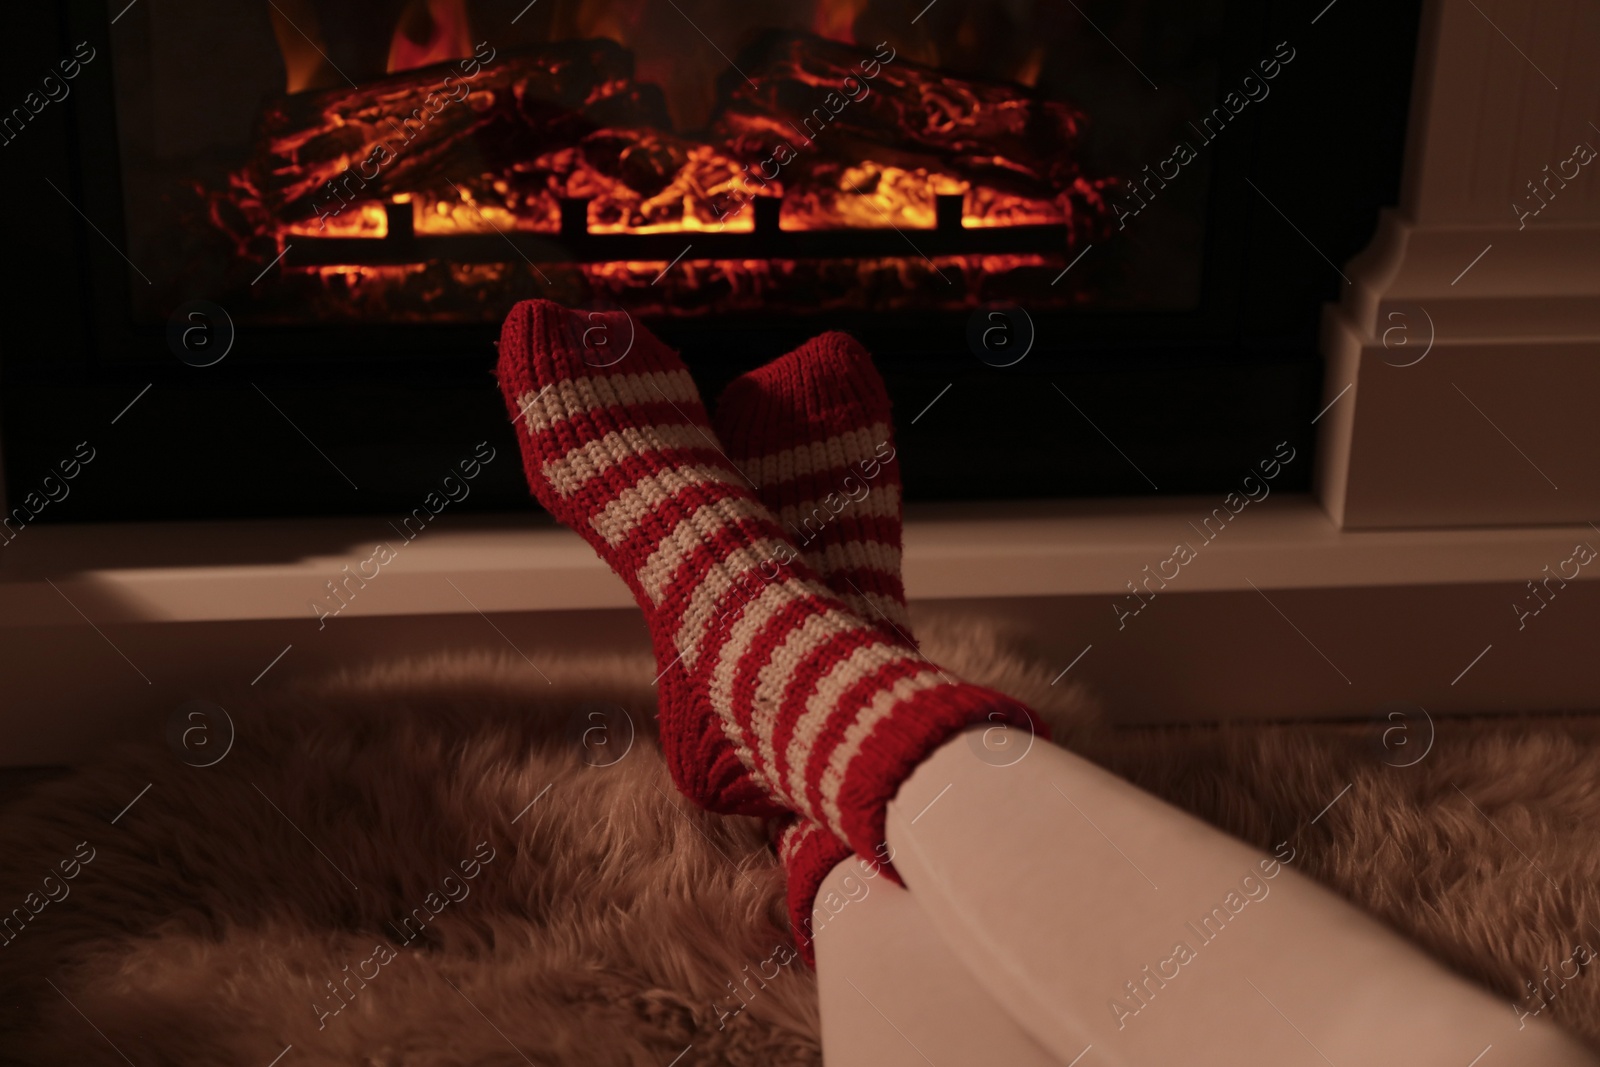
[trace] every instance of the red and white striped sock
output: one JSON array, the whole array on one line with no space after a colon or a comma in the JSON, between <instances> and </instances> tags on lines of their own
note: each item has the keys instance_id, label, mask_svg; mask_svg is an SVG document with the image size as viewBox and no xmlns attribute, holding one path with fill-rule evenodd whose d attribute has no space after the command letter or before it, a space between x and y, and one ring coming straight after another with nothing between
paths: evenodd
<instances>
[{"instance_id":1,"label":"red and white striped sock","mask_svg":"<svg viewBox=\"0 0 1600 1067\"><path fill-rule=\"evenodd\" d=\"M848 334L829 332L729 384L719 398L714 426L731 460L756 487L757 495L777 516L805 560L856 613L909 641L909 622L901 576L901 482L887 391L866 350Z\"/></svg>"},{"instance_id":2,"label":"red and white striped sock","mask_svg":"<svg viewBox=\"0 0 1600 1067\"><path fill-rule=\"evenodd\" d=\"M921 656L912 645L858 615L822 583L719 446L690 376L677 355L639 326L627 356L602 368L582 345L596 315L579 316L547 301L525 301L512 310L502 329L498 373L510 413L517 422L526 476L540 504L586 539L629 586L647 619L660 669L679 678L661 713L662 747L675 781L683 792L709 810L760 816L792 811L821 824L863 856L882 855L885 806L911 771L946 740L971 725L997 721L1036 729L1032 713L1002 694L957 680ZM613 337L631 328L623 313L599 314Z\"/></svg>"},{"instance_id":3,"label":"red and white striped sock","mask_svg":"<svg viewBox=\"0 0 1600 1067\"><path fill-rule=\"evenodd\" d=\"M769 832L786 876L786 905L794 943L803 961L814 969L816 965L814 945L815 932L813 921L815 901L823 881L833 869L856 854L824 827L800 816L786 815L769 821Z\"/></svg>"},{"instance_id":4,"label":"red and white striped sock","mask_svg":"<svg viewBox=\"0 0 1600 1067\"><path fill-rule=\"evenodd\" d=\"M827 333L729 384L717 402L714 423L729 458L756 486L757 495L794 539L803 558L834 592L861 615L909 642L910 628L900 570L902 520L900 471L893 440L891 407L886 388L864 348L847 334ZM791 927L803 959L814 965L811 942L813 902L823 880L833 868L854 854L848 845L816 823L788 813L771 821L769 828L787 877L787 903Z\"/></svg>"}]
</instances>

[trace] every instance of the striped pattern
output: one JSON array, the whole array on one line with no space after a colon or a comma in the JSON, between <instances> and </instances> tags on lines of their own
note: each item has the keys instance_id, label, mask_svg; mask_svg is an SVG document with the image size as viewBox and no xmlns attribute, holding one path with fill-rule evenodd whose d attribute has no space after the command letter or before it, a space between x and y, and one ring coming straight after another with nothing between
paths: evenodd
<instances>
[{"instance_id":1,"label":"striped pattern","mask_svg":"<svg viewBox=\"0 0 1600 1067\"><path fill-rule=\"evenodd\" d=\"M667 506L678 498L682 492L692 487L716 483L738 485L738 479L725 471L701 465L686 465L623 491L590 520L591 526L612 546L620 544L637 530L637 517Z\"/></svg>"},{"instance_id":2,"label":"striped pattern","mask_svg":"<svg viewBox=\"0 0 1600 1067\"><path fill-rule=\"evenodd\" d=\"M877 446L890 438L890 425L886 410L882 417L872 413L870 422L838 432L830 432L835 427L820 427L828 436L785 444L778 441L772 451L752 452L740 465L752 480L763 485L783 484L842 472L849 464L873 454ZM791 382L772 383L778 374L788 373L790 368L780 367L781 359L760 369L769 375L768 389L775 385L782 394L791 392L790 384L807 389L815 379L814 369L790 374ZM781 421L767 424L769 440L790 425ZM825 335L810 344L838 338L855 343L845 335ZM729 385L737 398L742 391L739 386ZM807 359L814 359L814 353L801 349ZM838 412L830 410L827 417L834 418ZM758 446L762 442L753 440L749 444Z\"/></svg>"},{"instance_id":3,"label":"striped pattern","mask_svg":"<svg viewBox=\"0 0 1600 1067\"><path fill-rule=\"evenodd\" d=\"M516 422L530 487L543 506L586 539L629 586L647 619L663 677L662 744L676 783L690 797L710 809L768 816L787 809L815 822L868 856L882 839L883 809L907 772L948 737L1011 702L943 675L893 627L867 620L829 587L847 577L862 604L904 608L897 578L898 528L881 514L855 517L844 507L824 526L839 535L802 553L720 444L680 360L641 327L628 357L609 368L589 367L576 340L588 322L547 301L529 301L514 308L502 331L498 372L509 411ZM828 500L818 481L839 471L816 463L817 449L804 448L805 462L777 459L772 470L806 472L771 483L800 487L796 500ZM855 476L869 484L894 468L885 424L883 437ZM847 454L844 444L820 450L831 462Z\"/></svg>"},{"instance_id":4,"label":"striped pattern","mask_svg":"<svg viewBox=\"0 0 1600 1067\"><path fill-rule=\"evenodd\" d=\"M846 337L824 337L736 381L724 392L717 406L717 433L734 464L757 484L757 495L777 516L782 527L799 544L803 560L857 613L909 641L910 628L901 582L901 488L897 461L874 463L878 446L893 443L887 391L866 353ZM849 846L816 822L789 815L772 820L768 828L787 877L787 912L800 956L814 967L812 915L816 896L829 871L854 854ZM757 702L780 700L785 678L781 664L816 643L816 634L783 648L757 677ZM794 413L812 410L808 397L836 397L816 419L795 420ZM802 781L804 764L789 763L791 790ZM769 763L777 761L770 743L762 755Z\"/></svg>"},{"instance_id":5,"label":"striped pattern","mask_svg":"<svg viewBox=\"0 0 1600 1067\"><path fill-rule=\"evenodd\" d=\"M751 481L809 564L852 610L909 642L910 626L900 574L902 496L899 466L893 441L891 407L887 392L867 353L852 337L829 332L730 384L719 399L716 427L730 458Z\"/></svg>"},{"instance_id":6,"label":"striped pattern","mask_svg":"<svg viewBox=\"0 0 1600 1067\"><path fill-rule=\"evenodd\" d=\"M793 940L802 959L810 966L815 967L813 912L815 899L823 881L833 869L853 855L852 850L819 825L804 818L788 815L771 821L769 831L775 850L786 873L787 906Z\"/></svg>"}]
</instances>

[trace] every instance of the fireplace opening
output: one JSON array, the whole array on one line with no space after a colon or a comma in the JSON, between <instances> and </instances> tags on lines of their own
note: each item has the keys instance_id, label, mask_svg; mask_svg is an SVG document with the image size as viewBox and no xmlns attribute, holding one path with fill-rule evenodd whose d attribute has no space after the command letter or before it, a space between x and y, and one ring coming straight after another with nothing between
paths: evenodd
<instances>
[{"instance_id":1,"label":"fireplace opening","mask_svg":"<svg viewBox=\"0 0 1600 1067\"><path fill-rule=\"evenodd\" d=\"M472 0L270 0L229 35L239 75L215 106L238 117L203 141L184 128L180 72L119 61L122 105L143 119L123 126L130 237L171 282L134 293L146 315L164 318L202 277L236 316L253 323L486 323L534 293L581 306L619 306L648 317L679 318L725 313L926 312L1023 303L1037 310L1193 307L1198 297L1207 163L1173 184L1174 210L1078 271L1077 258L1110 236L1129 174L1166 154L1171 114L1201 113L1216 84L1217 7L1127 4L1103 26L1028 0L909 13L889 0L808 0L783 7L732 0L545 0L515 15ZM185 0L151 0L146 27L152 53L179 50ZM1148 72L1103 42L1095 28L1135 46L1164 84L1150 92Z\"/></svg>"},{"instance_id":2,"label":"fireplace opening","mask_svg":"<svg viewBox=\"0 0 1600 1067\"><path fill-rule=\"evenodd\" d=\"M8 483L31 486L89 439L97 482L44 512L42 522L406 513L432 477L483 442L510 456L516 448L492 375L498 322L517 300L541 296L578 308L621 308L682 353L703 395L827 329L849 330L872 352L895 406L908 502L1225 493L1283 442L1300 456L1275 489L1307 490L1323 374L1317 346L1321 307L1344 290L1340 266L1369 242L1379 209L1396 201L1419 13L1417 0L1346 15L1255 0L792 0L137 0L48 0L18 8L6 46L17 79L79 56L70 96L4 132L15 257L33 266L13 287L19 313L0 323L0 450ZM492 464L457 511L506 512L534 508L515 465ZM218 342L200 354L174 346L192 336Z\"/></svg>"}]
</instances>

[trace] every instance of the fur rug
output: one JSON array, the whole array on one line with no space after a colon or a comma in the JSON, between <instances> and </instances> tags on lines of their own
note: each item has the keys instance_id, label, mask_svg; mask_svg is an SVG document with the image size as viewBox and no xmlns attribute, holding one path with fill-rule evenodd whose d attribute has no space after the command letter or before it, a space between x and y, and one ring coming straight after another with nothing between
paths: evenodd
<instances>
[{"instance_id":1,"label":"fur rug","mask_svg":"<svg viewBox=\"0 0 1600 1067\"><path fill-rule=\"evenodd\" d=\"M596 656L546 667L550 684L521 659L445 656L355 670L311 686L224 699L238 734L230 752L212 767L190 767L161 743L120 748L9 805L0 816L0 909L29 919L0 933L0 1060L12 1063L266 1065L292 1044L281 1065L803 1064L820 1059L814 977L796 960L732 1021L717 1010L745 968L788 958L780 875L755 821L702 815L674 792L651 735L654 670L648 658ZM1036 706L1057 726L1059 740L1261 847L1295 834L1306 870L1380 916L1459 970L1600 1044L1599 927L1600 728L1590 719L1442 722L1426 759L1398 768L1363 726L1116 730L1104 725L1084 694L1048 684L1054 670L993 633L919 619L929 656ZM1314 825L1309 820L1348 784L1348 792Z\"/></svg>"}]
</instances>

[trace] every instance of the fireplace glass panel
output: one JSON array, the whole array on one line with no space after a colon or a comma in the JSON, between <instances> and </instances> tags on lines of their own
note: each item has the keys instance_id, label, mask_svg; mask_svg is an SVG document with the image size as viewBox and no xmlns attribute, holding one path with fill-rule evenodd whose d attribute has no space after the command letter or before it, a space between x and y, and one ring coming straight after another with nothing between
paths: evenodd
<instances>
[{"instance_id":1,"label":"fireplace glass panel","mask_svg":"<svg viewBox=\"0 0 1600 1067\"><path fill-rule=\"evenodd\" d=\"M1044 0L927 4L869 0L541 0L521 10L474 0L276 0L219 5L198 0L146 0L126 12L113 55L129 253L158 283L130 285L136 319L159 324L187 299L218 299L241 324L492 323L517 299L536 296L672 319L726 312L953 311L1010 302L1041 310L1183 311L1198 305L1212 153L1189 121L1216 103L1221 3L1057 3ZM1200 149L1171 181L1149 179L1181 140ZM1154 194L1160 202L1113 242L1122 214Z\"/></svg>"}]
</instances>

